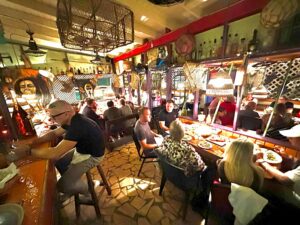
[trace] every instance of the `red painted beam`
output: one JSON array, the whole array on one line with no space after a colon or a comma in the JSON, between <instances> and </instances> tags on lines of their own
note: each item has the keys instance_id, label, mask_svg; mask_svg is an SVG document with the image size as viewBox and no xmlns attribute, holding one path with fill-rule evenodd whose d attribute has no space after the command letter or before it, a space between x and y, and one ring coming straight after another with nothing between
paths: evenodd
<instances>
[{"instance_id":1,"label":"red painted beam","mask_svg":"<svg viewBox=\"0 0 300 225\"><path fill-rule=\"evenodd\" d=\"M152 48L167 44L168 43L173 42L178 39L181 35L185 33L196 34L222 25L226 22L231 22L254 14L260 12L263 8L270 0L243 0L227 8L221 10L210 15L203 17L196 21L191 23L186 26L165 34L159 38L146 43L128 52L114 58L114 62L115 62L129 58L147 51Z\"/></svg>"}]
</instances>

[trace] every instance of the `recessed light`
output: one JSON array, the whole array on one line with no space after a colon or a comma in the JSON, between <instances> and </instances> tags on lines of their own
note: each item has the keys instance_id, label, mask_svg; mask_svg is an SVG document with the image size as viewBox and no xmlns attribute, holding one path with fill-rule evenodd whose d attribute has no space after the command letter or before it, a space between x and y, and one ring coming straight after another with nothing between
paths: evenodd
<instances>
[{"instance_id":1,"label":"recessed light","mask_svg":"<svg viewBox=\"0 0 300 225\"><path fill-rule=\"evenodd\" d=\"M209 0L202 0L202 2L207 2Z\"/></svg>"},{"instance_id":2,"label":"recessed light","mask_svg":"<svg viewBox=\"0 0 300 225\"><path fill-rule=\"evenodd\" d=\"M150 19L146 16L142 15L140 19L141 21L145 22L149 20Z\"/></svg>"}]
</instances>

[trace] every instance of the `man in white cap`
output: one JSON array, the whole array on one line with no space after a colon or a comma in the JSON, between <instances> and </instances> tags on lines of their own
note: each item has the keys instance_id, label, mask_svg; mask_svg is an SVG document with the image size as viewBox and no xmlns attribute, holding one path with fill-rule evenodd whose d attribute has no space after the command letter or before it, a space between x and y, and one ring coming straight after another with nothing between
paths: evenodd
<instances>
[{"instance_id":1,"label":"man in white cap","mask_svg":"<svg viewBox=\"0 0 300 225\"><path fill-rule=\"evenodd\" d=\"M267 162L262 161L264 162L260 162L263 168L277 180L281 183L285 185L289 186L293 188L294 197L300 202L300 166L298 165L295 169L288 171L284 173L275 168L267 163ZM296 125L290 129L281 131L280 132L282 135L287 137L290 143L294 146L296 150L299 150L300 142L300 125Z\"/></svg>"}]
</instances>

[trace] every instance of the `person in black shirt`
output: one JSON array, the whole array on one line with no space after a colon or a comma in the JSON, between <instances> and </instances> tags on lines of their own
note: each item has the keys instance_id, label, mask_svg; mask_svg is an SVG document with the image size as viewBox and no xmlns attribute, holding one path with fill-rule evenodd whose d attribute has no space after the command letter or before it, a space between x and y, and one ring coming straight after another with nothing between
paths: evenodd
<instances>
[{"instance_id":1,"label":"person in black shirt","mask_svg":"<svg viewBox=\"0 0 300 225\"><path fill-rule=\"evenodd\" d=\"M32 141L31 146L50 141L65 134L64 138L56 147L37 149L31 149L31 154L36 157L41 158L58 160L66 154L76 148L73 158L67 170L62 175L57 184L58 191L66 194L67 197L79 193L85 195L89 193L87 185L80 179L83 174L100 163L105 151L104 138L103 134L99 126L92 120L80 114L76 114L72 106L64 100L57 100L49 105L48 110L50 117L58 123L61 127L49 132L43 136L37 138Z\"/></svg>"},{"instance_id":2,"label":"person in black shirt","mask_svg":"<svg viewBox=\"0 0 300 225\"><path fill-rule=\"evenodd\" d=\"M292 114L294 106L295 105L291 102L289 102L286 96L281 96L280 98L279 96L278 103L278 104L281 103L285 104L286 108L286 112L289 113L291 113ZM273 108L275 104L275 101L274 101L270 104L271 105L269 106Z\"/></svg>"},{"instance_id":3,"label":"person in black shirt","mask_svg":"<svg viewBox=\"0 0 300 225\"><path fill-rule=\"evenodd\" d=\"M159 126L162 132L163 137L164 136L168 134L167 133L166 131L169 131L169 127L172 121L173 122L178 116L178 112L174 110L174 104L173 100L168 100L166 104L164 110L163 108L159 114L158 118L159 122Z\"/></svg>"},{"instance_id":4,"label":"person in black shirt","mask_svg":"<svg viewBox=\"0 0 300 225\"><path fill-rule=\"evenodd\" d=\"M97 104L95 100L91 98L87 98L86 101L86 105L82 112L83 115L91 119L97 123L100 127L100 128L104 130L104 125L105 124L101 123L101 118L100 116L96 114ZM104 123L104 120L103 121Z\"/></svg>"}]
</instances>

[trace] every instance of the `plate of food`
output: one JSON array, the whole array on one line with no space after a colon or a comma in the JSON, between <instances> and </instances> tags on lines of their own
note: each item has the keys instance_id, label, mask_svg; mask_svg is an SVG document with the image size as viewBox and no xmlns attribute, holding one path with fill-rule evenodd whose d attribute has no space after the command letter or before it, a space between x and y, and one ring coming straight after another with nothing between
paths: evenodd
<instances>
[{"instance_id":1,"label":"plate of food","mask_svg":"<svg viewBox=\"0 0 300 225\"><path fill-rule=\"evenodd\" d=\"M273 151L269 150L265 152L263 156L263 160L269 163L273 164L277 164L282 162L282 157L277 153Z\"/></svg>"},{"instance_id":2,"label":"plate of food","mask_svg":"<svg viewBox=\"0 0 300 225\"><path fill-rule=\"evenodd\" d=\"M226 141L225 137L224 137L217 135L213 135L207 139L208 141L218 145L221 146L221 147L226 145Z\"/></svg>"},{"instance_id":3,"label":"plate of food","mask_svg":"<svg viewBox=\"0 0 300 225\"><path fill-rule=\"evenodd\" d=\"M184 135L183 139L181 140L188 141L192 140L192 136L188 135Z\"/></svg>"},{"instance_id":4,"label":"plate of food","mask_svg":"<svg viewBox=\"0 0 300 225\"><path fill-rule=\"evenodd\" d=\"M203 149L211 149L212 148L212 144L206 141L201 141L198 143L198 147L202 148Z\"/></svg>"}]
</instances>

